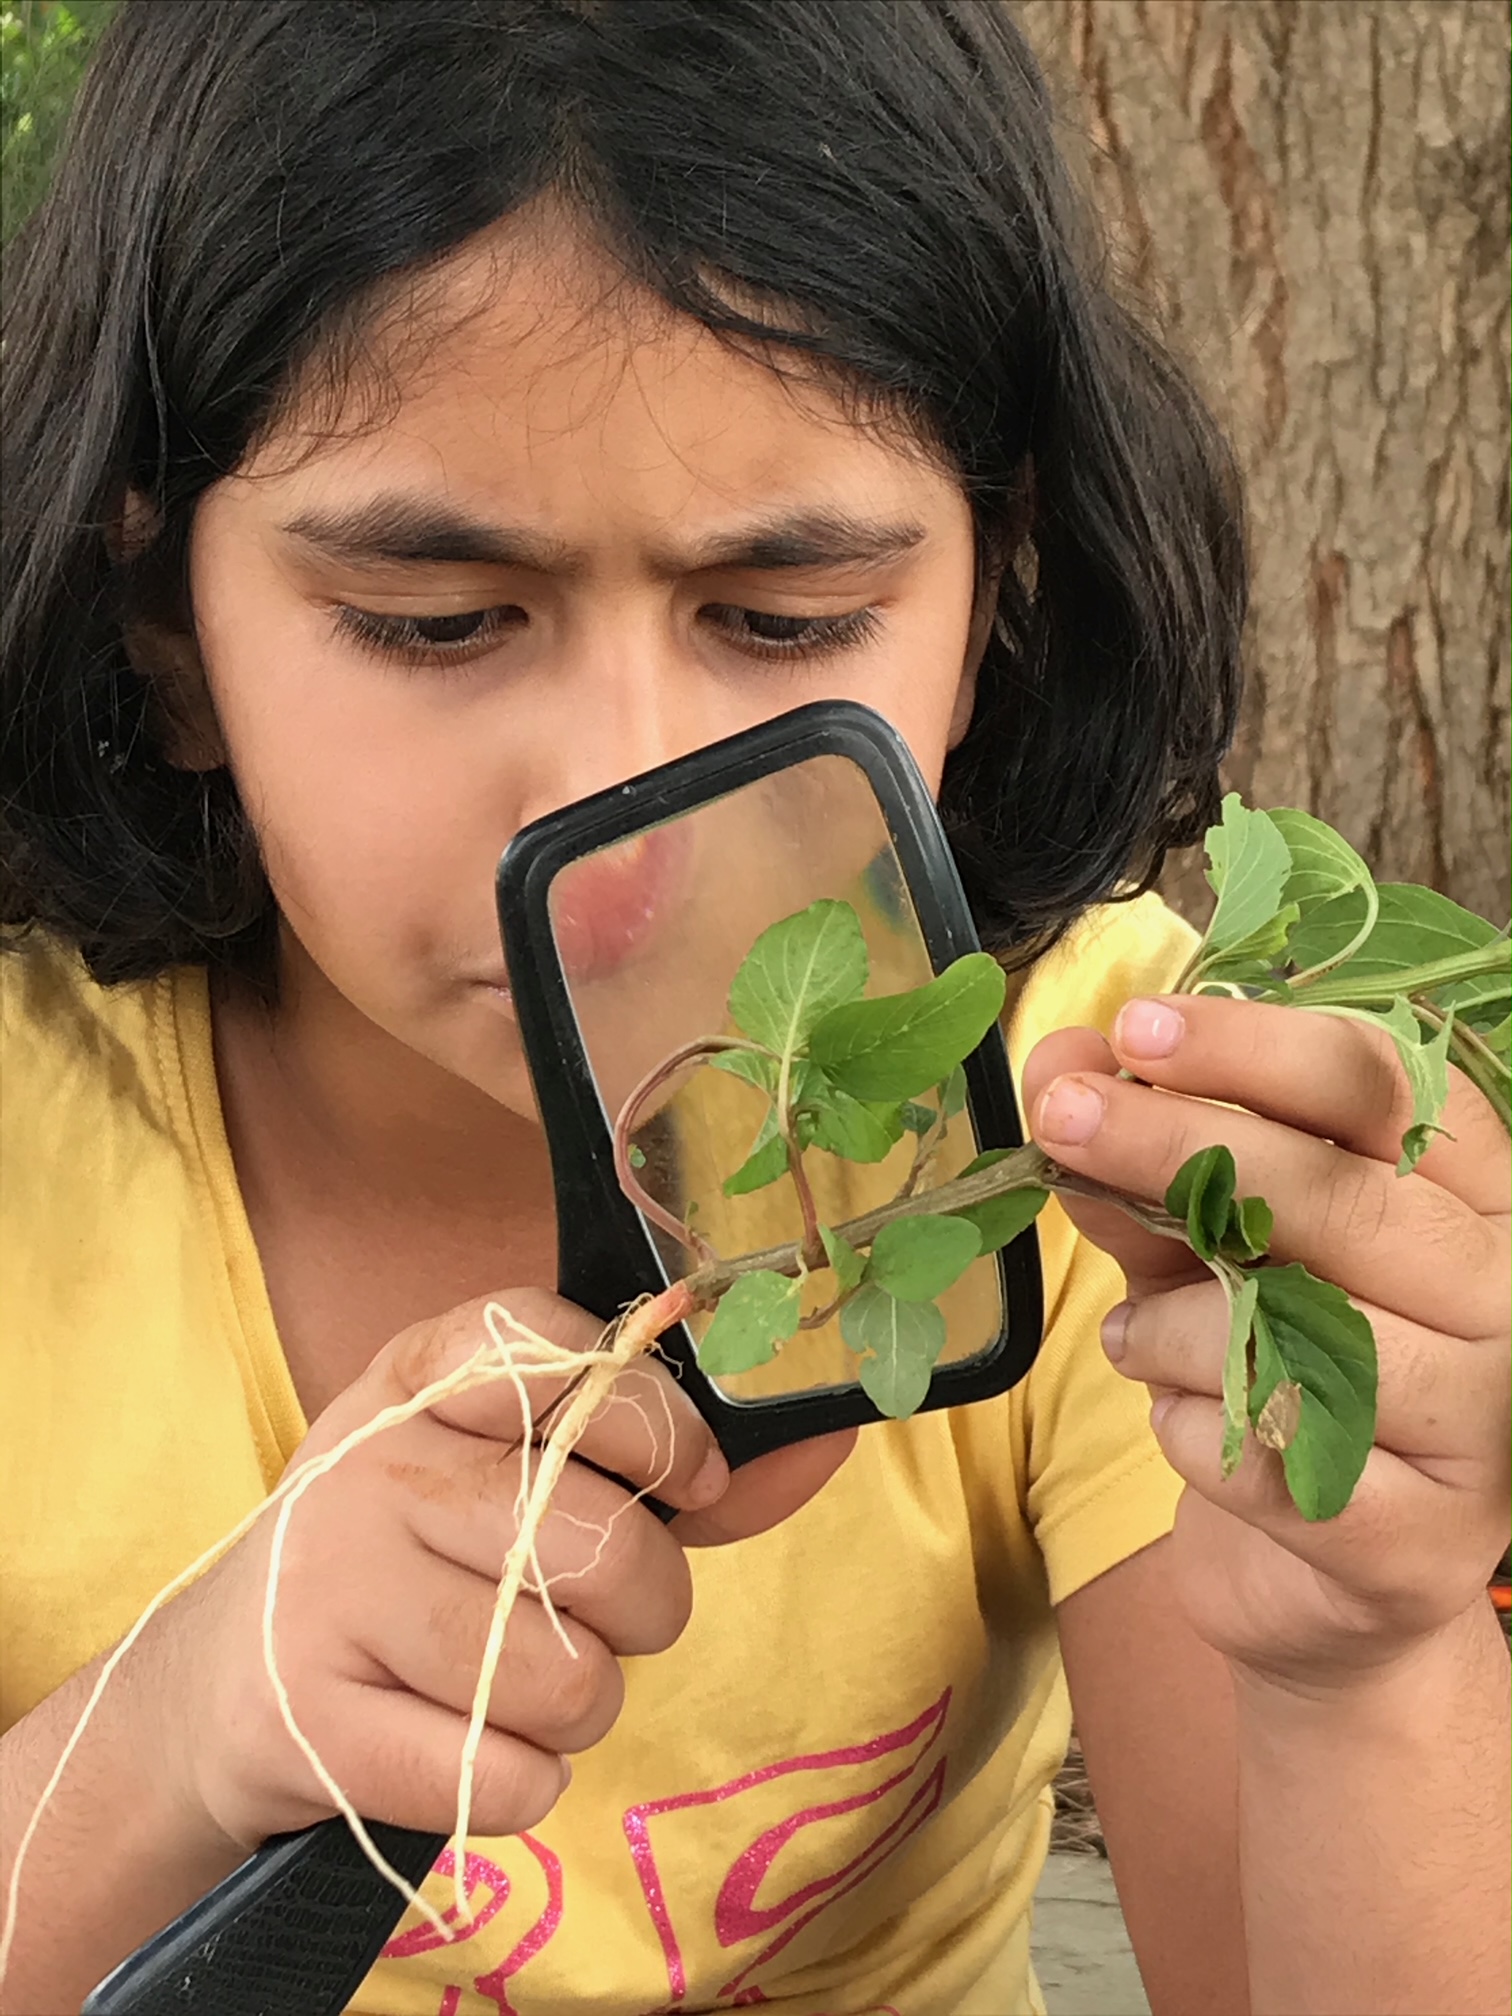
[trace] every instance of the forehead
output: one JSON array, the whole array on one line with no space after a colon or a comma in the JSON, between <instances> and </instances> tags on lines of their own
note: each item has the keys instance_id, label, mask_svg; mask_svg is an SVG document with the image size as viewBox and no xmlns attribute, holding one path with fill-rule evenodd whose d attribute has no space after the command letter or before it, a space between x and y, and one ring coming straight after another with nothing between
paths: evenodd
<instances>
[{"instance_id":1,"label":"forehead","mask_svg":"<svg viewBox=\"0 0 1512 2016\"><path fill-rule=\"evenodd\" d=\"M511 514L580 525L584 517L701 517L783 499L900 505L957 519L966 513L964 494L940 458L913 433L822 378L792 351L770 361L721 339L632 281L606 252L553 206L483 233L379 313L361 354L336 395L317 379L239 473L316 489L362 478L407 482L496 505L506 495Z\"/></svg>"}]
</instances>

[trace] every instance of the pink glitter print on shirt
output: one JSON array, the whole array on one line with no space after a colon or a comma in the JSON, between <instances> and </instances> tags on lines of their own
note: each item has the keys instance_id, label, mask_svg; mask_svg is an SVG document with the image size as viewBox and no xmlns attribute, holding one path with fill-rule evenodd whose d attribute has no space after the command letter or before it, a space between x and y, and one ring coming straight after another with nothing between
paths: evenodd
<instances>
[{"instance_id":1,"label":"pink glitter print on shirt","mask_svg":"<svg viewBox=\"0 0 1512 2016\"><path fill-rule=\"evenodd\" d=\"M546 1904L537 1920L496 1967L489 1972L475 1977L473 1984L475 1991L493 2001L499 2016L517 2016L504 1984L534 1957L554 1936L562 1920L564 1892L562 1865L559 1856L527 1832L517 1837L536 1859L546 1880L547 1890Z\"/></svg>"},{"instance_id":2,"label":"pink glitter print on shirt","mask_svg":"<svg viewBox=\"0 0 1512 2016\"><path fill-rule=\"evenodd\" d=\"M662 1944L672 2004L688 1994L687 1967L651 1839L651 1822L691 1809L729 1802L747 1792L799 1772L842 1772L853 1781L879 1760L918 1745L915 1754L887 1777L850 1789L843 1776L826 1799L805 1804L784 1820L764 1826L725 1874L712 1905L715 1936L727 1948L783 1927L716 1992L754 2002L758 1992L745 1985L751 1973L788 1944L817 1914L859 1884L929 1818L941 1803L946 1757L942 1750L926 1772L924 1765L941 1738L951 1696L949 1689L909 1724L863 1742L768 1764L710 1789L648 1802L628 1809L622 1822L648 1911ZM884 1827L868 1836L841 1866L813 1874L776 1903L760 1904L757 1893L784 1849L815 1824L863 1810L911 1786L909 1794ZM702 1918L704 1910L684 1899L683 1919Z\"/></svg>"},{"instance_id":3,"label":"pink glitter print on shirt","mask_svg":"<svg viewBox=\"0 0 1512 2016\"><path fill-rule=\"evenodd\" d=\"M515 1837L534 1857L545 1879L547 1895L541 1914L496 1967L472 1979L473 1990L493 2001L499 2016L517 2016L504 1984L544 1947L559 1929L563 1908L563 1875L560 1859L543 1843L527 1833ZM510 1879L496 1863L469 1850L465 1863L467 1894L472 1915L458 1930L453 1945L462 1946L496 1917L511 1895ZM449 1947L431 1924L423 1922L395 1936L383 1947L381 1959L403 1960ZM458 2016L463 1990L459 1984L446 1987L437 2016ZM448 1880L456 1870L453 1851L447 1848L433 1867L432 1874ZM449 1926L458 1924L453 1903L440 1914ZM486 1890L486 1901L479 1907L475 1898Z\"/></svg>"},{"instance_id":4,"label":"pink glitter print on shirt","mask_svg":"<svg viewBox=\"0 0 1512 2016\"><path fill-rule=\"evenodd\" d=\"M396 1935L383 1947L380 1958L386 1960L406 1959L434 1951L450 1943L463 1943L495 1917L509 1897L509 1880L496 1864L469 1850L465 1858L466 1890L471 1916L452 1942L445 1941L429 1922L424 1921ZM432 1875L450 1880L455 1870L454 1852L448 1847L433 1866ZM448 1904L440 1915L448 1927L457 1927L458 1919L455 1903ZM488 1894L480 1909L477 1900L479 1891L486 1890Z\"/></svg>"}]
</instances>

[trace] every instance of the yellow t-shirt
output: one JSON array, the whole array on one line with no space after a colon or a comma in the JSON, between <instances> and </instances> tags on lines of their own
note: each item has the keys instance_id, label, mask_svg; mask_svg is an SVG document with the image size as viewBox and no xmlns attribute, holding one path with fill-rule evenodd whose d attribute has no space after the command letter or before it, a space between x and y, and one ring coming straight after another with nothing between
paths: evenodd
<instances>
[{"instance_id":1,"label":"yellow t-shirt","mask_svg":"<svg viewBox=\"0 0 1512 2016\"><path fill-rule=\"evenodd\" d=\"M625 1710L546 1820L520 1837L475 1839L467 1862L476 1930L450 1947L407 1920L352 2005L365 2016L530 2016L583 2008L608 2016L769 2002L791 2016L1000 2016L1043 2009L1029 1962L1029 1923L1069 1721L1052 1606L1169 1529L1179 1488L1148 1432L1144 1392L1111 1372L1098 1345L1098 1319L1121 1291L1115 1267L1079 1239L1053 1202L1040 1221L1048 1336L1030 1377L999 1399L866 1429L852 1458L814 1501L772 1533L695 1555L692 1624L669 1653L627 1661ZM8 1726L127 1628L151 1595L273 1487L306 1426L280 1349L221 1121L203 974L190 969L110 992L89 983L74 959L38 942L0 962L0 1569L5 1588L0 1727ZM1051 1027L1109 1021L1127 995L1170 984L1191 936L1153 897L1096 913L1028 978L1009 1032L1016 1062Z\"/></svg>"}]
</instances>

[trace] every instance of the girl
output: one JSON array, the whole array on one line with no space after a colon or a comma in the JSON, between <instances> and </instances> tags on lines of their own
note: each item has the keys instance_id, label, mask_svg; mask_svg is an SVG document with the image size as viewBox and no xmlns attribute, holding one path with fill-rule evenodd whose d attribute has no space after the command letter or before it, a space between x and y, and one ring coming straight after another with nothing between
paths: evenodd
<instances>
[{"instance_id":1,"label":"girl","mask_svg":"<svg viewBox=\"0 0 1512 2016\"><path fill-rule=\"evenodd\" d=\"M1393 1175L1407 1094L1387 1052L1354 1025L1229 1000L1164 1000L1190 939L1152 896L1110 907L1205 825L1234 708L1244 583L1233 473L1190 388L1108 296L1053 146L1043 85L1012 23L985 0L125 0L86 83L57 187L13 254L6 407L4 1197L5 1822L12 1850L99 1664L150 1594L306 1457L472 1352L486 1295L559 1341L586 1347L597 1323L549 1294L555 1243L544 1147L520 1084L491 911L491 869L514 830L546 810L815 697L855 697L893 720L936 785L986 940L1026 974L1009 1034L1036 1136L1073 1168L1152 1199L1193 1149L1221 1138L1277 1213L1276 1250L1350 1290L1381 1339L1380 1444L1345 1515L1307 1527L1263 1459L1218 1482L1221 1296L1191 1257L1090 1206L1042 1225L1049 1333L1033 1374L1001 1400L783 1451L732 1478L685 1396L653 1365L632 1373L569 1467L542 1542L572 1643L527 1602L511 1629L482 1756L464 1938L401 1931L353 2006L387 2016L729 2006L961 2016L1039 2009L1027 1925L1072 1700L1142 1972L1157 2012L1494 2011L1505 1992L1506 1654L1483 1590L1507 1536L1507 1141L1467 1083L1416 1176ZM328 1810L271 1703L258 1646L267 1539L260 1528L163 1614L122 1669L53 1799L23 1879L6 2008L59 2012L266 1837ZM495 1387L368 1444L304 1502L279 1597L284 1668L296 1711L360 1811L427 1830L450 1824L459 1741L518 1482L513 1403ZM682 1515L668 1530L600 1473L656 1485Z\"/></svg>"}]
</instances>

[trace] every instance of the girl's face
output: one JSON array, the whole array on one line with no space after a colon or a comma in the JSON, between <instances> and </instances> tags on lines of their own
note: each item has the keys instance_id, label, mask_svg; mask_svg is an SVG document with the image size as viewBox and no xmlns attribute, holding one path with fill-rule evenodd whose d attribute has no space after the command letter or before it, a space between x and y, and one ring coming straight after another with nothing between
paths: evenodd
<instances>
[{"instance_id":1,"label":"girl's face","mask_svg":"<svg viewBox=\"0 0 1512 2016\"><path fill-rule=\"evenodd\" d=\"M439 341L395 348L378 383L380 408L360 398L316 449L295 423L204 497L195 520L190 574L197 638L220 739L259 839L296 973L312 967L353 1009L410 1048L525 1114L532 1110L509 1005L493 905L493 870L512 834L539 815L815 698L851 697L890 719L935 787L949 747L965 732L980 641L972 518L959 484L919 450L857 426L830 392L785 380L627 286L571 231L526 232L517 221L453 259L422 316Z\"/></svg>"}]
</instances>

